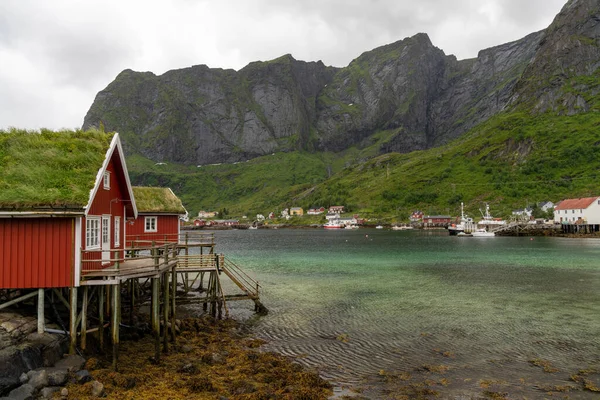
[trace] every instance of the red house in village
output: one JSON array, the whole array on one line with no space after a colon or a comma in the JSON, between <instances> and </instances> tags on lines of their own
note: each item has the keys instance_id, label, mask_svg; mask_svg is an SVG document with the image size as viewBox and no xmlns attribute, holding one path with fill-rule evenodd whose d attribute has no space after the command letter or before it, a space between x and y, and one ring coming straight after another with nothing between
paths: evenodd
<instances>
[{"instance_id":1,"label":"red house in village","mask_svg":"<svg viewBox=\"0 0 600 400\"><path fill-rule=\"evenodd\" d=\"M180 219L187 217L187 211L184 207L181 201L173 192L170 188L152 187L133 187L133 193L136 200L136 204L138 211L138 216L127 229L127 242L129 246L133 242L144 242L153 241L158 243L171 242L178 242L180 230Z\"/></svg>"},{"instance_id":2,"label":"red house in village","mask_svg":"<svg viewBox=\"0 0 600 400\"><path fill-rule=\"evenodd\" d=\"M119 136L115 133L72 131L64 132L28 132L14 129L8 132L0 132L0 188L0 289L15 289L77 287L84 269L96 269L111 266L113 258L122 257L128 220L134 220L138 214Z\"/></svg>"}]
</instances>

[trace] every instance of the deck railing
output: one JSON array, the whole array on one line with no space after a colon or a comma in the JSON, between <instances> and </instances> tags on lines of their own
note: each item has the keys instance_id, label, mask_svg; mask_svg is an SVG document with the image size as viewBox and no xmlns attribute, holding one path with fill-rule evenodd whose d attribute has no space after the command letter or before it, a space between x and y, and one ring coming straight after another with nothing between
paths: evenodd
<instances>
[{"instance_id":1,"label":"deck railing","mask_svg":"<svg viewBox=\"0 0 600 400\"><path fill-rule=\"evenodd\" d=\"M129 260L147 260L147 263L140 263L140 268L146 269L150 266L160 269L162 265L167 265L169 261L176 259L178 251L178 246L174 243L153 243L141 245L139 244L135 247L128 247L116 249L103 250L99 249L89 250L81 250L82 270L81 268L82 275L92 272L97 271L119 270L121 265L125 263ZM105 254L108 253L108 258Z\"/></svg>"}]
</instances>

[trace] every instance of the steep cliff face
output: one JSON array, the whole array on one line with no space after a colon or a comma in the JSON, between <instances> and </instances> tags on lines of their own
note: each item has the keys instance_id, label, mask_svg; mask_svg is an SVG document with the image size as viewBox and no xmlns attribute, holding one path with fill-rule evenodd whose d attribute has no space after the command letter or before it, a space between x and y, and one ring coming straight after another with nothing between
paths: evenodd
<instances>
[{"instance_id":1,"label":"steep cliff face","mask_svg":"<svg viewBox=\"0 0 600 400\"><path fill-rule=\"evenodd\" d=\"M352 146L370 144L372 135L384 131L386 139L381 146L380 152L406 152L438 146L455 138L504 109L524 104L540 111L553 110L571 113L589 110L589 98L600 93L596 84L600 59L598 40L600 32L600 7L597 0L570 0L547 30L529 35L523 39L481 51L476 59L458 61L433 45L426 34L420 34L364 53L343 69L327 67L321 62L301 62L287 55L272 61L251 63L240 71L216 69L200 66L171 71L160 76L125 70L104 90L98 94L84 121L84 128L104 124L105 128L122 132L125 146L154 160L198 164L238 161L278 151L305 150L340 151Z\"/></svg>"},{"instance_id":2,"label":"steep cliff face","mask_svg":"<svg viewBox=\"0 0 600 400\"><path fill-rule=\"evenodd\" d=\"M122 133L126 149L157 161L171 161L192 164L200 164L237 161L277 151L293 150L309 145L309 135L316 119L315 109L316 97L320 89L330 81L335 69L318 62L308 63L297 61L287 55L273 61L252 63L240 71L216 69L200 66L171 71L159 76L125 70L104 90L98 94L84 121L84 127L104 125L106 130L115 130Z\"/></svg>"},{"instance_id":3,"label":"steep cliff face","mask_svg":"<svg viewBox=\"0 0 600 400\"><path fill-rule=\"evenodd\" d=\"M596 0L571 0L566 4L550 26L545 31L534 58L525 71L517 87L513 101L517 104L524 104L539 112L551 111L568 114L590 110L591 97L596 97L600 92L598 85L600 62L600 3Z\"/></svg>"}]
</instances>

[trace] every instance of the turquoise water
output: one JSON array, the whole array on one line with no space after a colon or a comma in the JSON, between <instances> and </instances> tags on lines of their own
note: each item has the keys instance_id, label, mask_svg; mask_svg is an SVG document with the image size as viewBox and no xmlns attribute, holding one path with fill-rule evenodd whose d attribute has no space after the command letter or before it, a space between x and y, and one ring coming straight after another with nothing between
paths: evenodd
<instances>
[{"instance_id":1,"label":"turquoise water","mask_svg":"<svg viewBox=\"0 0 600 400\"><path fill-rule=\"evenodd\" d=\"M262 300L271 313L254 321L254 333L269 342L264 348L293 356L306 366L318 368L323 376L338 383L364 387L375 397L381 397L386 385L380 374L409 372L414 379L439 379L422 368L426 365L442 365L449 368L442 376L450 383L437 388L443 398L480 395L483 381L495 381L498 390L516 398L544 398L543 387L578 384L568 378L579 370L600 367L600 239L584 239L511 237L479 238L450 237L445 231L327 230L280 230L216 231L217 250L241 266L262 283ZM594 398L591 392L569 392L570 398ZM550 373L531 363L539 359L553 367ZM235 304L233 311L242 314L247 304Z\"/></svg>"}]
</instances>

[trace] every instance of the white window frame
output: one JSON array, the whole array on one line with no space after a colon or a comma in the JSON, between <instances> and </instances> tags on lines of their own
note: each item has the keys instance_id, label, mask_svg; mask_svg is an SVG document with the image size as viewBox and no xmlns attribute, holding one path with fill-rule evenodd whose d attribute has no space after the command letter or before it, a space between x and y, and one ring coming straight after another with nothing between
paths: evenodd
<instances>
[{"instance_id":1,"label":"white window frame","mask_svg":"<svg viewBox=\"0 0 600 400\"><path fill-rule=\"evenodd\" d=\"M157 226L158 222L156 216L146 216L144 222L144 232L150 232L150 233L158 231ZM151 220L152 221L154 222L152 224ZM149 227L149 223L150 221L150 225Z\"/></svg>"},{"instance_id":2,"label":"white window frame","mask_svg":"<svg viewBox=\"0 0 600 400\"><path fill-rule=\"evenodd\" d=\"M86 216L86 236L85 240L86 246L85 245L86 250L100 249L100 237L101 231L100 224L101 217L97 216Z\"/></svg>"},{"instance_id":3,"label":"white window frame","mask_svg":"<svg viewBox=\"0 0 600 400\"><path fill-rule=\"evenodd\" d=\"M121 217L119 216L114 216L114 244L115 248L120 247L120 229Z\"/></svg>"},{"instance_id":4,"label":"white window frame","mask_svg":"<svg viewBox=\"0 0 600 400\"><path fill-rule=\"evenodd\" d=\"M107 190L111 189L110 188L110 171L105 171L103 177L103 188Z\"/></svg>"}]
</instances>

